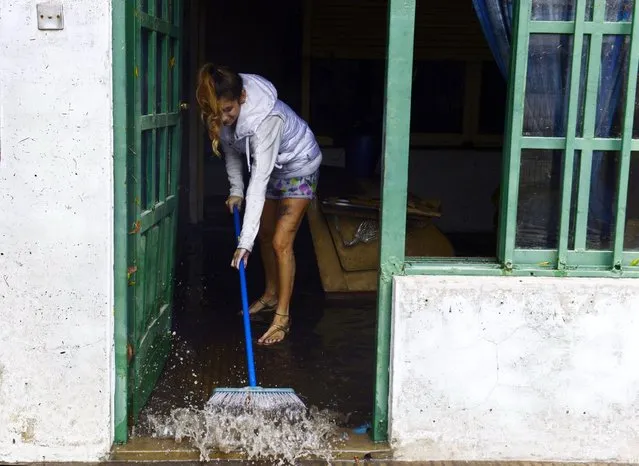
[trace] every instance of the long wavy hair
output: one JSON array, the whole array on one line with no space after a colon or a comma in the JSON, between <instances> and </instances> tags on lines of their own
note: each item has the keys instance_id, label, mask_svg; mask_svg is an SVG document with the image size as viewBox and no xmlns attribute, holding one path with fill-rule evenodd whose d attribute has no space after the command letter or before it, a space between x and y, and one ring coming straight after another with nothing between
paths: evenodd
<instances>
[{"instance_id":1,"label":"long wavy hair","mask_svg":"<svg viewBox=\"0 0 639 466\"><path fill-rule=\"evenodd\" d=\"M196 94L196 98L200 107L202 120L206 126L214 154L220 155L219 147L220 135L222 124L222 118L219 100L223 98L230 100L239 100L241 96L243 88L243 84L241 76L237 73L229 68L224 66L217 66L211 63L207 63L200 68L198 75Z\"/></svg>"}]
</instances>

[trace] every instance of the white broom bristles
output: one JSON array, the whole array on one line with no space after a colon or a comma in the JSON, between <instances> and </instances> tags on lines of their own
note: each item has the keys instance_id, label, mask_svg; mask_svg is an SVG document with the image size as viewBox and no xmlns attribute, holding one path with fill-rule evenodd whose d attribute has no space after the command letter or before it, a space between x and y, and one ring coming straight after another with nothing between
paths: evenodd
<instances>
[{"instance_id":1,"label":"white broom bristles","mask_svg":"<svg viewBox=\"0 0 639 466\"><path fill-rule=\"evenodd\" d=\"M208 410L218 410L237 414L249 412L257 412L267 416L280 417L284 416L290 419L302 416L306 413L306 408L304 404L292 389L276 389L272 388L266 389L255 388L233 389L226 389L216 389L206 405Z\"/></svg>"}]
</instances>

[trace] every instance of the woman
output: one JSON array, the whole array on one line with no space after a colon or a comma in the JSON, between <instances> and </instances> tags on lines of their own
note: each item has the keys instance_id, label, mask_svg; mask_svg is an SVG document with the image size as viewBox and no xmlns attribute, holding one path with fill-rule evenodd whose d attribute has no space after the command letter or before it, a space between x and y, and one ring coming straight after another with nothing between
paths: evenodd
<instances>
[{"instance_id":1,"label":"woman","mask_svg":"<svg viewBox=\"0 0 639 466\"><path fill-rule=\"evenodd\" d=\"M275 311L271 325L257 343L270 345L283 341L290 329L289 303L292 294L295 272L293 245L297 231L310 202L315 196L322 156L319 146L307 123L278 98L276 89L269 81L257 75L237 73L225 67L206 64L200 69L196 94L215 154L224 153L231 192L226 202L230 212L246 203L241 235L231 265L237 268L242 260L246 265L257 235L259 240L265 275L265 290L262 296L250 306L249 313L254 314L262 312ZM250 175L245 199L242 172L245 159Z\"/></svg>"}]
</instances>

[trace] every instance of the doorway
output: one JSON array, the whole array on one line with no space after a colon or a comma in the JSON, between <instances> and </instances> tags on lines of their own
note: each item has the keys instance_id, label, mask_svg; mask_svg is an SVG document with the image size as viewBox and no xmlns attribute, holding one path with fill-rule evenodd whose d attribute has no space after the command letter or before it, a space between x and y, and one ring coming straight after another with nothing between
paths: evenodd
<instances>
[{"instance_id":1,"label":"doorway","mask_svg":"<svg viewBox=\"0 0 639 466\"><path fill-rule=\"evenodd\" d=\"M139 426L149 417L167 414L168 410L181 407L202 407L216 386L240 387L246 385L243 333L239 312L241 303L238 276L228 265L235 246L232 219L223 207L228 188L223 160L213 155L206 134L197 114L197 105L193 94L198 66L206 62L225 64L239 71L259 74L268 78L277 88L279 97L301 114L302 52L302 2L291 0L274 5L252 0L243 2L187 2L184 11L185 31L191 31L184 37L183 95L188 96L190 112L185 123L183 157L181 211L190 213L179 224L173 317L174 347L164 371L141 414ZM373 406L375 355L375 295L326 299L320 278L309 222L303 221L295 244L297 271L291 312L294 328L285 341L271 348L254 346L259 383L266 387L293 387L308 405L338 412L341 428L358 428L370 421ZM247 272L250 301L262 294L264 281L259 248L256 243ZM256 338L266 331L270 319L254 322L253 334ZM190 173L198 173L195 179L190 178Z\"/></svg>"},{"instance_id":2,"label":"doorway","mask_svg":"<svg viewBox=\"0 0 639 466\"><path fill-rule=\"evenodd\" d=\"M139 0L140 11L127 6L123 19L130 37L136 38L135 52L130 49L122 64L136 80L127 83L126 99L119 103L127 108L127 150L145 147L152 152L164 146L161 125L171 123L182 132L181 158L167 157L181 162L175 243L176 261L163 282L173 287L164 300L151 301L154 312L170 303L171 312L161 322L147 314L138 319L132 317L139 302L137 273L146 268L116 256L116 269L127 269L126 302L129 312L117 315L116 349L119 389L116 395L116 413L129 413L128 426L137 425L136 435L145 433L139 421L177 407L201 407L215 386L243 386L245 382L237 277L227 265L234 248L232 224L223 207L227 186L223 162L212 155L198 114L193 92L197 66L209 60L243 71L264 75L276 85L281 99L310 121L325 155L319 194L325 198L342 195L349 178L345 145L358 125L379 136L383 110L384 54L386 1L367 2L373 16L362 15L353 1L348 10L336 8L335 2L285 1L275 6L254 1L234 2ZM445 214L435 218L435 230L447 254L482 256L491 251L493 212L490 194L496 189L502 141L491 136L499 131L501 88L490 62L490 54L469 37L464 38L473 47L453 46L454 28L467 27L483 40L471 5L453 24L447 24L450 33L428 36L417 43L431 44L439 36L439 44L416 56L413 100L438 104L438 119L414 102L410 181L409 188L425 199L443 197ZM362 271L338 251L335 216L322 211L323 233L309 220L303 224L296 246L298 269L292 312L295 327L287 342L256 354L260 383L266 386L292 386L310 404L339 411L344 427L365 427L375 406L388 400L374 400L375 366L375 290L378 272L373 259ZM174 345L170 351L164 343L153 345L163 356L149 365L140 362L140 355L131 331L137 321L151 324L162 322L162 335L169 335ZM152 102L163 94L135 83L144 73L140 60L153 69L175 69L171 82L179 90L171 94L170 109L152 109ZM135 195L127 194L126 233L115 248L128 259L143 251L137 239L137 217L144 211ZM438 2L419 2L417 37L447 13L430 14ZM141 179L142 167L151 167L145 174L157 178L163 172L154 168L155 155L134 166L135 174L121 169L115 181L128 177L132 187ZM257 249L248 271L251 299L259 296L263 280ZM328 280L335 277L341 272L349 299L327 299ZM140 387L129 368L137 363L141 374L148 376L147 391L134 406L130 400ZM358 33L335 29L345 18L352 22L359 18L374 18L374 24L360 24ZM463 201L454 183L476 189L475 204ZM379 187L379 167L362 183L366 189ZM454 60L444 53L448 42L448 54L465 50L467 61ZM432 244L418 238L412 242L419 251ZM119 441L127 438L127 423L117 429ZM350 39L372 31L364 45ZM151 130L154 142L145 142L141 132ZM334 269L321 262L334 253ZM254 334L258 335L267 323L255 323ZM334 245L317 253L321 241ZM157 45L144 49L144 40ZM146 83L164 83L161 77ZM146 117L144 128L136 121ZM438 210L437 201L428 208Z\"/></svg>"},{"instance_id":3,"label":"doorway","mask_svg":"<svg viewBox=\"0 0 639 466\"><path fill-rule=\"evenodd\" d=\"M119 302L129 310L116 316L120 330L116 333L118 352L116 418L127 412L127 421L116 428L117 441L125 441L129 435L150 435L148 418L160 416L175 408L201 408L216 386L243 387L246 383L241 319L237 315L241 304L237 275L227 266L235 246L231 219L222 206L227 190L222 162L211 155L193 96L195 70L204 61L213 60L270 77L278 88L280 97L299 112L301 60L288 65L292 71L278 65L300 54L301 40L296 44L285 35L271 43L258 41L261 33L252 28L255 44L263 44L260 53L241 51L239 41L234 52L208 58L212 50L226 50L210 38L209 27L220 13L240 19L244 9L225 1L214 8L211 2L180 2L176 0L139 1L139 9L125 8L127 54L121 65L134 75L120 104L125 106L127 158L117 176L128 181L124 192L127 233L115 247L121 263L127 262L127 285L118 289L127 297ZM292 314L295 329L285 342L272 348L255 347L260 385L293 387L309 406L338 411L340 426L347 428L366 426L374 406L375 294L354 299L325 300L309 227L303 224L296 243L298 269ZM270 17L270 24L277 21L281 29L302 14L292 1L275 12L256 2L250 2L261 18ZM259 297L263 281L259 255L255 249L248 272L250 297ZM155 219L166 212L176 236L163 236ZM212 29L219 31L219 41L236 33L223 22ZM266 329L267 322L256 322L253 331L257 337ZM166 180L171 179L170 200L159 195L166 193ZM123 367L122 345L126 350L126 371ZM177 164L168 172L165 163ZM157 237L150 237L149 231L158 231ZM249 57L243 62L236 57Z\"/></svg>"}]
</instances>

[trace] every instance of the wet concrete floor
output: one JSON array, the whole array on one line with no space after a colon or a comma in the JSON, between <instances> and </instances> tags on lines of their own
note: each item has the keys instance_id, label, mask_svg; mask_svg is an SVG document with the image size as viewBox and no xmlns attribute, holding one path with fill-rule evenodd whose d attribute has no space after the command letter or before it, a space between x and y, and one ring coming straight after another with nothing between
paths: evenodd
<instances>
[{"instance_id":1,"label":"wet concrete floor","mask_svg":"<svg viewBox=\"0 0 639 466\"><path fill-rule=\"evenodd\" d=\"M223 199L214 199L209 206L207 219L202 225L183 229L180 238L174 313L174 347L161 377L141 417L141 426L149 414L166 415L174 408L202 407L215 387L244 387L247 383L244 337L241 317L236 315L241 308L239 276L229 265L235 246L232 219L223 209ZM334 298L326 297L322 289L309 229L305 220L300 229L295 246L297 265L297 277L291 308L292 330L284 342L270 347L254 346L258 383L264 387L291 387L308 405L339 412L341 426L351 428L370 422L373 403L375 352L375 295ZM263 290L263 273L257 245L246 270L250 301L258 298ZM253 323L253 342L267 329L269 315L266 321ZM137 429L136 435L150 435L143 429Z\"/></svg>"}]
</instances>

